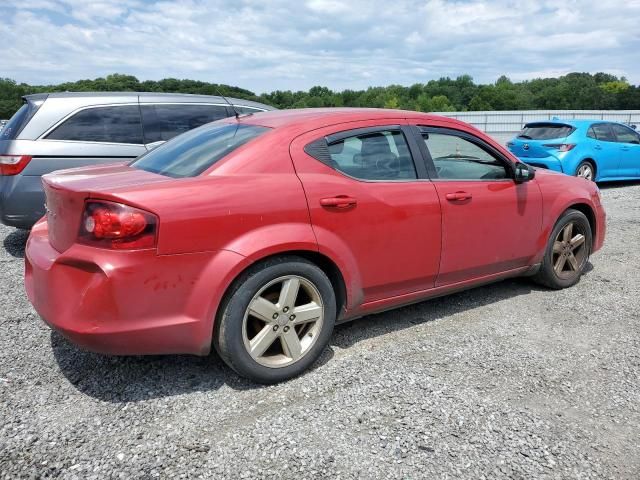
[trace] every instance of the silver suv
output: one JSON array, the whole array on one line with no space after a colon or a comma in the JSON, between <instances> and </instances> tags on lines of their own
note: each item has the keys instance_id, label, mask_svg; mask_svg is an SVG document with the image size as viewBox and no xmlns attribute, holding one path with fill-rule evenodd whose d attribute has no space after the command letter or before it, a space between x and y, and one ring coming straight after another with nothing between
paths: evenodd
<instances>
[{"instance_id":1,"label":"silver suv","mask_svg":"<svg viewBox=\"0 0 640 480\"><path fill-rule=\"evenodd\" d=\"M0 132L0 221L6 225L29 229L45 212L41 176L52 171L94 164L125 161L135 158L174 136L209 122L234 115L234 109L241 114L272 110L269 106L254 102L230 98L233 110L223 97L175 94L126 92L88 93L37 94L25 96L23 105Z\"/></svg>"}]
</instances>

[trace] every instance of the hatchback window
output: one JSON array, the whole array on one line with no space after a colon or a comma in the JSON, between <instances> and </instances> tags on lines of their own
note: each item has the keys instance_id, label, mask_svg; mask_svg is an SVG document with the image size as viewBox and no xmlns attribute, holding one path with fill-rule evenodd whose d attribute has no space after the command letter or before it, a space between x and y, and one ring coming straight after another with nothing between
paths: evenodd
<instances>
[{"instance_id":1,"label":"hatchback window","mask_svg":"<svg viewBox=\"0 0 640 480\"><path fill-rule=\"evenodd\" d=\"M143 143L140 113L138 105L102 107L87 108L77 113L60 125L45 138L49 139L111 143L142 144Z\"/></svg>"},{"instance_id":2,"label":"hatchback window","mask_svg":"<svg viewBox=\"0 0 640 480\"><path fill-rule=\"evenodd\" d=\"M531 124L527 124L518 136L519 138L537 140L542 140L564 138L571 134L575 129L568 125L553 123L533 123Z\"/></svg>"},{"instance_id":3,"label":"hatchback window","mask_svg":"<svg viewBox=\"0 0 640 480\"><path fill-rule=\"evenodd\" d=\"M269 130L267 127L234 123L233 124L207 125L185 133L160 146L135 160L131 165L132 167L167 176L177 178L197 176L233 151Z\"/></svg>"},{"instance_id":4,"label":"hatchback window","mask_svg":"<svg viewBox=\"0 0 640 480\"><path fill-rule=\"evenodd\" d=\"M510 178L503 162L476 144L466 139L456 135L430 132L431 133L423 133L423 137L433 161L439 179L454 180L497 180Z\"/></svg>"},{"instance_id":5,"label":"hatchback window","mask_svg":"<svg viewBox=\"0 0 640 480\"><path fill-rule=\"evenodd\" d=\"M640 144L640 136L629 128L616 124L612 124L611 126L617 138L617 141L621 143L629 143Z\"/></svg>"},{"instance_id":6,"label":"hatchback window","mask_svg":"<svg viewBox=\"0 0 640 480\"><path fill-rule=\"evenodd\" d=\"M330 159L329 165L339 171L357 179L382 181L389 180L408 180L417 178L416 170L405 139L401 131L397 130L387 130L360 134L345 138L328 144L328 151Z\"/></svg>"},{"instance_id":7,"label":"hatchback window","mask_svg":"<svg viewBox=\"0 0 640 480\"><path fill-rule=\"evenodd\" d=\"M156 105L141 105L144 130L144 138L146 144L168 140L178 135L213 121L228 117L229 115L226 107L211 105L158 104Z\"/></svg>"},{"instance_id":8,"label":"hatchback window","mask_svg":"<svg viewBox=\"0 0 640 480\"><path fill-rule=\"evenodd\" d=\"M25 127L28 122L34 115L38 108L36 104L26 102L22 105L11 118L7 124L2 128L0 128L0 140L11 140L16 139L21 130Z\"/></svg>"},{"instance_id":9,"label":"hatchback window","mask_svg":"<svg viewBox=\"0 0 640 480\"><path fill-rule=\"evenodd\" d=\"M612 142L616 142L616 139L609 125L605 123L595 124L592 127L596 136L597 140Z\"/></svg>"}]
</instances>

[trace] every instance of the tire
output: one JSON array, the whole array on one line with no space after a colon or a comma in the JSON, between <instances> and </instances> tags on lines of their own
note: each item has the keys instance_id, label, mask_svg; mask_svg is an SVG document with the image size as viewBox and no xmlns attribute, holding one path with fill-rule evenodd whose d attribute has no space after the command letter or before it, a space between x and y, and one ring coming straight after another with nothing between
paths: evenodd
<instances>
[{"instance_id":1,"label":"tire","mask_svg":"<svg viewBox=\"0 0 640 480\"><path fill-rule=\"evenodd\" d=\"M535 282L553 289L562 289L577 284L588 261L592 246L592 231L587 217L581 212L570 208L562 214L552 231L546 247L540 270L533 278ZM581 244L578 235L583 236ZM564 262L560 257L564 255ZM570 239L567 244L566 237Z\"/></svg>"},{"instance_id":2,"label":"tire","mask_svg":"<svg viewBox=\"0 0 640 480\"><path fill-rule=\"evenodd\" d=\"M324 272L312 262L298 256L286 256L267 260L250 268L235 281L220 308L213 337L214 347L224 362L239 374L259 383L273 384L295 377L310 367L318 358L328 345L335 323L337 309L335 295L332 284ZM297 294L293 294L297 283Z\"/></svg>"},{"instance_id":3,"label":"tire","mask_svg":"<svg viewBox=\"0 0 640 480\"><path fill-rule=\"evenodd\" d=\"M584 178L591 181L595 182L596 174L596 170L595 166L593 162L588 160L585 160L580 163L576 169L575 176L578 177Z\"/></svg>"}]
</instances>

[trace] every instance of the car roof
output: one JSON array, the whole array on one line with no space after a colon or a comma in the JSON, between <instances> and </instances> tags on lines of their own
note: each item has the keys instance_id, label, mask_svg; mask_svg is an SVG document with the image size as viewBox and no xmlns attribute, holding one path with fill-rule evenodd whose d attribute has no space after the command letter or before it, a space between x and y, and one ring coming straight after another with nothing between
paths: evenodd
<instances>
[{"instance_id":1,"label":"car roof","mask_svg":"<svg viewBox=\"0 0 640 480\"><path fill-rule=\"evenodd\" d=\"M345 107L343 108L313 108L278 110L262 112L239 118L241 122L275 128L291 125L297 125L303 127L309 127L327 125L352 121L384 119L415 119L427 121L432 120L444 121L462 124L462 122L449 118L420 112L400 110L375 108L355 108Z\"/></svg>"},{"instance_id":2,"label":"car roof","mask_svg":"<svg viewBox=\"0 0 640 480\"><path fill-rule=\"evenodd\" d=\"M120 101L123 99L131 99L132 102L137 98L142 102L148 102L152 101L161 102L211 102L225 104L225 97L209 95L186 94L178 93L152 92L134 92L130 91L120 92L58 92L42 93L25 95L23 98L29 101L39 101L47 99L74 99L78 101L96 99L117 99ZM274 109L271 106L257 102L233 97L226 97L232 104L247 106L254 106L259 108Z\"/></svg>"},{"instance_id":3,"label":"car roof","mask_svg":"<svg viewBox=\"0 0 640 480\"><path fill-rule=\"evenodd\" d=\"M550 120L539 120L527 122L525 125L543 124L549 124L568 125L572 126L577 127L589 126L595 123L606 123L626 125L624 123L610 120L596 119L565 119L555 118Z\"/></svg>"}]
</instances>

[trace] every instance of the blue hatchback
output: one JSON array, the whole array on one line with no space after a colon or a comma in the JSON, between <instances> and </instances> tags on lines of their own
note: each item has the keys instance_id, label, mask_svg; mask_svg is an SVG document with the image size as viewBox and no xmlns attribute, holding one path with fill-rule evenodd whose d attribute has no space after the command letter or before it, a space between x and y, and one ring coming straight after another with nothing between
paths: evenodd
<instances>
[{"instance_id":1,"label":"blue hatchback","mask_svg":"<svg viewBox=\"0 0 640 480\"><path fill-rule=\"evenodd\" d=\"M509 150L527 164L585 178L595 181L611 181L636 179L640 178L640 134L628 126L620 123L594 120L554 120L549 121L533 122L526 124L520 134L507 144Z\"/></svg>"}]
</instances>

